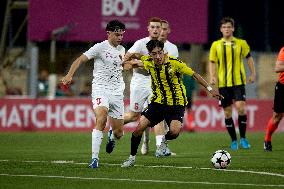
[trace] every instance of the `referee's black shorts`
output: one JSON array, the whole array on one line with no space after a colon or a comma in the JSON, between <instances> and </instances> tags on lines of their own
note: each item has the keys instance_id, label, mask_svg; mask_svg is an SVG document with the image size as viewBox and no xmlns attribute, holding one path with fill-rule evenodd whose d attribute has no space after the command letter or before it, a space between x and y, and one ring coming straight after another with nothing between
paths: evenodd
<instances>
[{"instance_id":1,"label":"referee's black shorts","mask_svg":"<svg viewBox=\"0 0 284 189\"><path fill-rule=\"evenodd\" d=\"M232 102L235 101L246 101L246 98L245 85L240 85L236 86L230 87L225 87L219 88L219 92L224 98L219 101L219 104L224 108L229 106L234 103Z\"/></svg>"},{"instance_id":2,"label":"referee's black shorts","mask_svg":"<svg viewBox=\"0 0 284 189\"><path fill-rule=\"evenodd\" d=\"M183 123L183 119L184 115L185 107L181 105L171 105L173 106L156 103L150 103L148 106L142 113L151 123L151 127L153 127L157 124L164 120L167 122L167 123L169 127L172 120L177 120Z\"/></svg>"},{"instance_id":3,"label":"referee's black shorts","mask_svg":"<svg viewBox=\"0 0 284 189\"><path fill-rule=\"evenodd\" d=\"M275 86L275 90L274 103L274 108L273 106L274 112L279 113L284 113L284 84L283 84L279 82L277 82Z\"/></svg>"}]
</instances>

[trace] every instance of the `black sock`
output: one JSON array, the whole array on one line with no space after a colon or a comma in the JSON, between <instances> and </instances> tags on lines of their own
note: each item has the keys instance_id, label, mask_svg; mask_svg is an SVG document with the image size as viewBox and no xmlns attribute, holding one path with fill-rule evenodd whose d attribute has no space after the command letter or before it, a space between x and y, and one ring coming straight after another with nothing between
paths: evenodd
<instances>
[{"instance_id":1,"label":"black sock","mask_svg":"<svg viewBox=\"0 0 284 189\"><path fill-rule=\"evenodd\" d=\"M239 115L238 118L239 131L240 135L241 138L245 138L246 132L247 118L247 116L245 115Z\"/></svg>"},{"instance_id":2,"label":"black sock","mask_svg":"<svg viewBox=\"0 0 284 189\"><path fill-rule=\"evenodd\" d=\"M171 140L176 139L179 135L180 134L174 135L169 131L168 131L165 136L166 141L167 140Z\"/></svg>"},{"instance_id":3,"label":"black sock","mask_svg":"<svg viewBox=\"0 0 284 189\"><path fill-rule=\"evenodd\" d=\"M141 141L142 136L137 136L136 138L132 132L131 143L131 155L134 156L137 154L137 150Z\"/></svg>"},{"instance_id":4,"label":"black sock","mask_svg":"<svg viewBox=\"0 0 284 189\"><path fill-rule=\"evenodd\" d=\"M225 119L225 124L228 132L232 140L232 141L237 140L237 138L235 128L234 123L232 118L227 118L229 119Z\"/></svg>"}]
</instances>

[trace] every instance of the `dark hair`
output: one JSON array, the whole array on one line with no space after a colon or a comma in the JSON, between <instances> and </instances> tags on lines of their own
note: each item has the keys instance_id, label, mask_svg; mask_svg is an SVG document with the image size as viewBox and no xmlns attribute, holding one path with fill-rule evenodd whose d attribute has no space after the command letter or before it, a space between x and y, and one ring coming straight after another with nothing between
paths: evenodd
<instances>
[{"instance_id":1,"label":"dark hair","mask_svg":"<svg viewBox=\"0 0 284 189\"><path fill-rule=\"evenodd\" d=\"M220 26L222 26L222 25L227 23L231 23L234 28L235 23L234 19L230 17L226 17L222 18L222 20L220 22Z\"/></svg>"},{"instance_id":2,"label":"dark hair","mask_svg":"<svg viewBox=\"0 0 284 189\"><path fill-rule=\"evenodd\" d=\"M146 47L149 52L149 53L153 51L153 49L157 47L163 49L164 47L164 43L162 41L156 40L150 40L146 45Z\"/></svg>"},{"instance_id":3,"label":"dark hair","mask_svg":"<svg viewBox=\"0 0 284 189\"><path fill-rule=\"evenodd\" d=\"M120 30L125 30L125 24L121 22L118 20L113 20L109 22L106 27L106 31L112 31L112 32Z\"/></svg>"},{"instance_id":4,"label":"dark hair","mask_svg":"<svg viewBox=\"0 0 284 189\"><path fill-rule=\"evenodd\" d=\"M148 19L148 24L149 26L150 22L160 22L161 24L161 19L158 17L152 17Z\"/></svg>"}]
</instances>

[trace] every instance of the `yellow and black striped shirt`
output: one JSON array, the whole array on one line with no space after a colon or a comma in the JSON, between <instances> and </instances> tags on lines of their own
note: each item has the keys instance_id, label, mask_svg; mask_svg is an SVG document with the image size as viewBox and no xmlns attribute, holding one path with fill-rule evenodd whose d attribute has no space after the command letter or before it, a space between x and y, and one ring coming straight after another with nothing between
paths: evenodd
<instances>
[{"instance_id":1,"label":"yellow and black striped shirt","mask_svg":"<svg viewBox=\"0 0 284 189\"><path fill-rule=\"evenodd\" d=\"M219 88L224 87L230 87L240 85L246 85L246 74L244 66L243 59L249 55L250 51L250 47L245 40L239 39L234 37L231 42L226 42L223 38L219 40L213 42L212 47L211 45L210 51L209 60L213 62L218 64L218 82Z\"/></svg>"},{"instance_id":2,"label":"yellow and black striped shirt","mask_svg":"<svg viewBox=\"0 0 284 189\"><path fill-rule=\"evenodd\" d=\"M182 81L182 75L185 74L192 76L195 72L190 68L182 61L173 57L164 57L168 60L163 65L158 65L154 63L150 56L141 56L141 60L143 63L145 68L151 76L151 81L152 93L151 102L155 102L160 104L171 105L180 105L184 106L187 104L186 93L185 87Z\"/></svg>"}]
</instances>

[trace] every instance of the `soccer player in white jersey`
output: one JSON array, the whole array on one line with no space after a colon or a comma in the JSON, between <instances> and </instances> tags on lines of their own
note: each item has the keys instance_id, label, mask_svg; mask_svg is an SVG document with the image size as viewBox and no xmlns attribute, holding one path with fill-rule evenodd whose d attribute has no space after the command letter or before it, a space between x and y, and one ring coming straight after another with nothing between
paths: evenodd
<instances>
[{"instance_id":1,"label":"soccer player in white jersey","mask_svg":"<svg viewBox=\"0 0 284 189\"><path fill-rule=\"evenodd\" d=\"M161 20L161 30L158 40L164 42L164 48L166 52L167 50L168 55L173 56L177 58L179 57L179 54L177 46L169 41L168 40L168 36L171 32L170 25L168 21L166 20ZM166 124L161 123L154 127L154 129L156 137L156 143L157 149L159 149L158 148L165 139L164 138L167 128ZM144 132L143 138L143 142L141 148L141 153L143 154L147 154L149 149L149 134L150 128L147 128ZM166 155L174 155L175 153L169 151L168 146L167 149ZM156 151L156 156L158 156L160 155L158 150L157 150Z\"/></svg>"},{"instance_id":2,"label":"soccer player in white jersey","mask_svg":"<svg viewBox=\"0 0 284 189\"><path fill-rule=\"evenodd\" d=\"M73 75L81 64L91 59L94 59L94 65L92 87L92 99L93 107L96 119L96 124L92 134L92 160L89 166L91 168L98 168L99 152L103 137L103 131L106 125L108 116L112 127L114 138L118 139L123 136L123 131L124 99L123 93L125 86L122 75L122 71L123 67L122 63L122 59L125 53L125 48L120 45L125 31L125 25L121 22L117 20L112 20L106 25L107 40L96 44L74 61L71 66L69 71L65 77L63 77L61 81L63 85L67 85L71 83Z\"/></svg>"}]
</instances>

